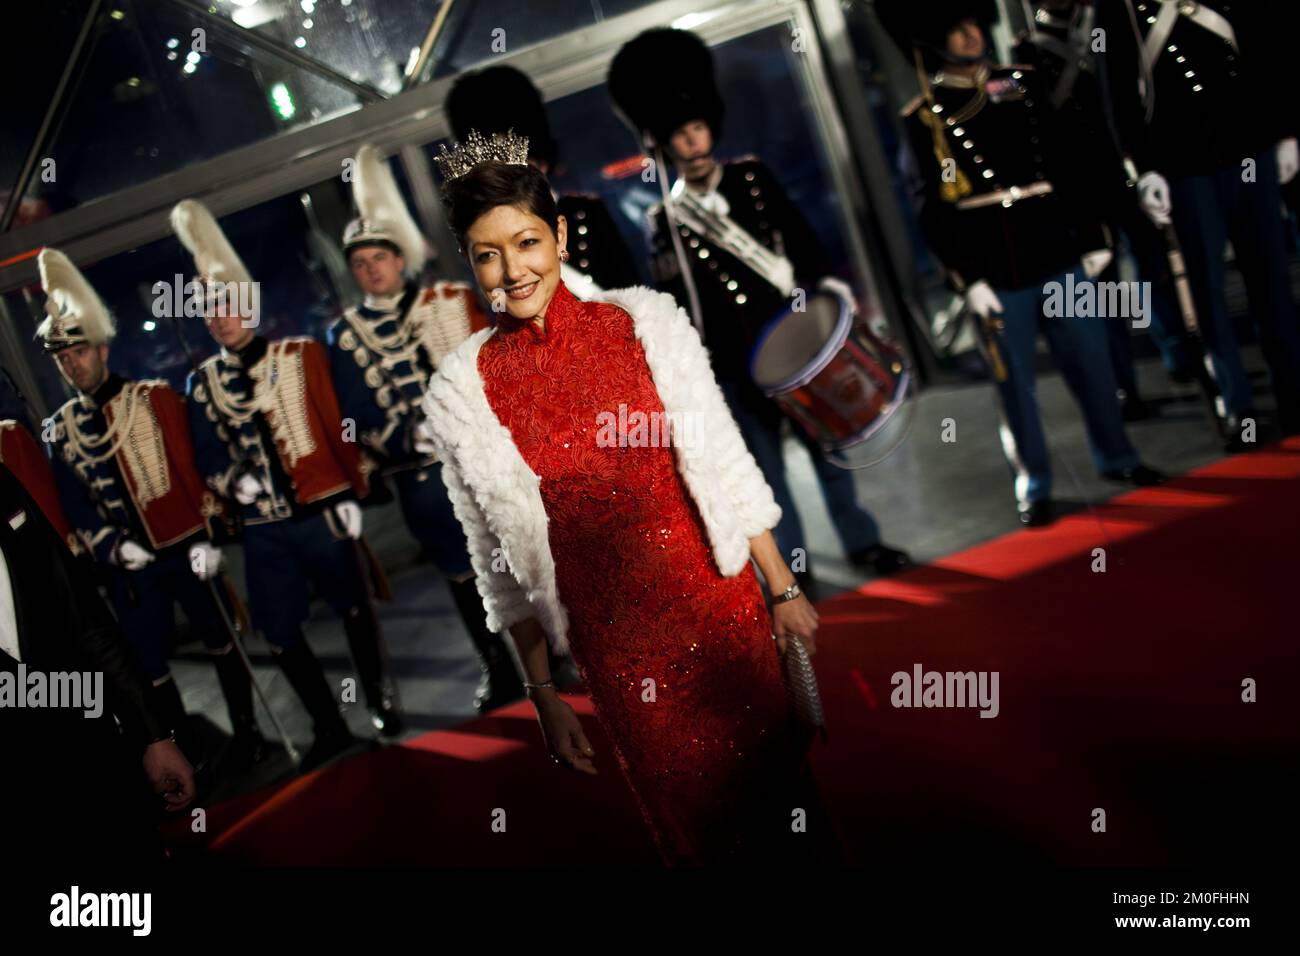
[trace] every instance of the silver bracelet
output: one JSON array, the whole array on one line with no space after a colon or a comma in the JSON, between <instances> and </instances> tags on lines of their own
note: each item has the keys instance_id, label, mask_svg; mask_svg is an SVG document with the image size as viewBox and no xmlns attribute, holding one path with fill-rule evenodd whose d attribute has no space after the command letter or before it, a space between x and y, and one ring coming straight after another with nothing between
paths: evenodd
<instances>
[{"instance_id":1,"label":"silver bracelet","mask_svg":"<svg viewBox=\"0 0 1300 956\"><path fill-rule=\"evenodd\" d=\"M553 678L540 683L534 683L524 680L523 684L526 689L538 689L546 687L551 687L558 688Z\"/></svg>"}]
</instances>

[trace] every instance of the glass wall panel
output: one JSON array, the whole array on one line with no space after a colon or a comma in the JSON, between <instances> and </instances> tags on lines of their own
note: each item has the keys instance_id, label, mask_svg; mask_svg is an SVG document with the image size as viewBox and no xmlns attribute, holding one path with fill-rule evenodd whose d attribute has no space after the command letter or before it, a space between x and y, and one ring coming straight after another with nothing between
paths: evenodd
<instances>
[{"instance_id":1,"label":"glass wall panel","mask_svg":"<svg viewBox=\"0 0 1300 956\"><path fill-rule=\"evenodd\" d=\"M105 16L86 64L85 73L45 155L54 161L52 177L37 177L28 192L60 210L136 185L226 152L360 107L356 94L269 55L236 42L184 8L162 0L117 0Z\"/></svg>"},{"instance_id":2,"label":"glass wall panel","mask_svg":"<svg viewBox=\"0 0 1300 956\"><path fill-rule=\"evenodd\" d=\"M11 37L40 37L41 56L6 56L0 66L5 89L11 91L0 114L0 209L2 213L16 184L20 170L49 106L90 5L89 0L50 0L40 4L16 4L2 13L3 31ZM59 211L48 207L38 209L33 200L18 212L15 225Z\"/></svg>"}]
</instances>

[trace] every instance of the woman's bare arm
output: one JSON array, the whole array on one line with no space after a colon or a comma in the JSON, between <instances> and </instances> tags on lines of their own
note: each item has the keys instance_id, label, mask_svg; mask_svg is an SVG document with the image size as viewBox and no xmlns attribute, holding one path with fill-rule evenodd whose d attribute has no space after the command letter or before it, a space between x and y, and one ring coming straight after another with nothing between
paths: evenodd
<instances>
[{"instance_id":1,"label":"woman's bare arm","mask_svg":"<svg viewBox=\"0 0 1300 956\"><path fill-rule=\"evenodd\" d=\"M528 689L528 696L533 703L549 750L556 762L575 770L590 774L597 772L593 762L594 750L583 731L579 720L572 707L559 696L557 688L551 687ZM529 618L509 627L510 633L515 643L525 674L525 679L530 683L543 683L551 679L545 632L536 618Z\"/></svg>"},{"instance_id":2,"label":"woman's bare arm","mask_svg":"<svg viewBox=\"0 0 1300 956\"><path fill-rule=\"evenodd\" d=\"M543 629L536 618L528 618L513 625L509 629L523 667L526 681L533 683L544 683L551 679L547 649L547 640ZM543 688L544 691L553 691L553 688Z\"/></svg>"},{"instance_id":3,"label":"woman's bare arm","mask_svg":"<svg viewBox=\"0 0 1300 956\"><path fill-rule=\"evenodd\" d=\"M815 637L818 625L818 614L806 596L801 595L792 601L774 603L772 610L772 625L779 652L785 654L787 638L798 637L810 653L816 653ZM751 555L758 566L774 598L784 593L795 581L794 575L785 562L770 531L765 531L749 540Z\"/></svg>"},{"instance_id":4,"label":"woman's bare arm","mask_svg":"<svg viewBox=\"0 0 1300 956\"><path fill-rule=\"evenodd\" d=\"M795 582L795 578L779 551L771 531L765 531L749 540L750 551L770 591L774 596L782 594Z\"/></svg>"}]
</instances>

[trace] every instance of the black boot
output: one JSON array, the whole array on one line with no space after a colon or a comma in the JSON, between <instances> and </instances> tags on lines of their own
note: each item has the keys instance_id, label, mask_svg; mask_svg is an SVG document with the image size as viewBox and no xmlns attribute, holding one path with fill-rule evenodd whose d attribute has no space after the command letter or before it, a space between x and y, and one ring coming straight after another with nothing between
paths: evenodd
<instances>
[{"instance_id":1,"label":"black boot","mask_svg":"<svg viewBox=\"0 0 1300 956\"><path fill-rule=\"evenodd\" d=\"M519 700L524 696L524 688L512 657L501 636L489 630L486 623L486 612L473 577L460 582L448 581L452 596L478 653L482 676L476 692L475 705L479 711L485 712Z\"/></svg>"},{"instance_id":2,"label":"black boot","mask_svg":"<svg viewBox=\"0 0 1300 956\"><path fill-rule=\"evenodd\" d=\"M188 715L185 711L180 693L173 677L170 674L159 683L153 683L150 694L152 703L163 718L165 725L173 734L176 744L196 771L202 768L207 761L197 740L191 731Z\"/></svg>"},{"instance_id":3,"label":"black boot","mask_svg":"<svg viewBox=\"0 0 1300 956\"><path fill-rule=\"evenodd\" d=\"M222 653L213 654L213 660L226 702L232 726L233 733L229 754L239 761L248 764L259 763L265 754L265 740L260 731L255 714L251 679L233 643Z\"/></svg>"},{"instance_id":4,"label":"black boot","mask_svg":"<svg viewBox=\"0 0 1300 956\"><path fill-rule=\"evenodd\" d=\"M873 572L878 576L883 577L903 571L912 566L911 558L906 552L881 543L849 554L849 562L860 570Z\"/></svg>"},{"instance_id":5,"label":"black boot","mask_svg":"<svg viewBox=\"0 0 1300 956\"><path fill-rule=\"evenodd\" d=\"M380 734L387 737L394 737L402 734L403 726L396 704L384 688L384 677L380 645L381 637L377 619L371 605L351 609L344 616L344 624L349 646L357 671L373 724Z\"/></svg>"},{"instance_id":6,"label":"black boot","mask_svg":"<svg viewBox=\"0 0 1300 956\"><path fill-rule=\"evenodd\" d=\"M300 640L291 647L279 651L276 660L313 720L314 741L301 763L301 770L305 772L312 770L351 747L356 741L339 712L339 708L318 661L305 640Z\"/></svg>"}]
</instances>

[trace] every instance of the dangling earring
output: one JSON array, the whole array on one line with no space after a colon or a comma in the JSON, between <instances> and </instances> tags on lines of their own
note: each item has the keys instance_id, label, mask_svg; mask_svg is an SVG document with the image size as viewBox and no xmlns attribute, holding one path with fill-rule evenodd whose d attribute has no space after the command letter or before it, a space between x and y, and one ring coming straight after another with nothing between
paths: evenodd
<instances>
[{"instance_id":1,"label":"dangling earring","mask_svg":"<svg viewBox=\"0 0 1300 956\"><path fill-rule=\"evenodd\" d=\"M562 262L568 262L570 257L570 252L566 249L560 252L559 257Z\"/></svg>"}]
</instances>

